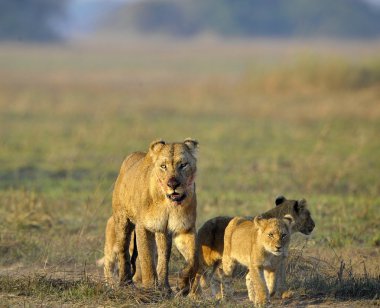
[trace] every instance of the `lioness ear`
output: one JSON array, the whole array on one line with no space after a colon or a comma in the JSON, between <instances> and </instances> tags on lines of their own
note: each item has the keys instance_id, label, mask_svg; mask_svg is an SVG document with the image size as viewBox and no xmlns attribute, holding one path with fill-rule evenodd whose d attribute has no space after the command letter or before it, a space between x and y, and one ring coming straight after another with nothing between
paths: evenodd
<instances>
[{"instance_id":1,"label":"lioness ear","mask_svg":"<svg viewBox=\"0 0 380 308\"><path fill-rule=\"evenodd\" d=\"M187 147L193 156L196 157L196 155L198 151L198 141L194 140L190 138L186 138L184 141L184 143Z\"/></svg>"},{"instance_id":2,"label":"lioness ear","mask_svg":"<svg viewBox=\"0 0 380 308\"><path fill-rule=\"evenodd\" d=\"M298 201L295 201L294 208L295 212L298 213L302 210L306 208L307 206L307 201L304 199L302 199Z\"/></svg>"},{"instance_id":3,"label":"lioness ear","mask_svg":"<svg viewBox=\"0 0 380 308\"><path fill-rule=\"evenodd\" d=\"M166 143L164 142L166 141L161 140L158 140L154 141L150 144L149 151L152 153L158 153Z\"/></svg>"},{"instance_id":4,"label":"lioness ear","mask_svg":"<svg viewBox=\"0 0 380 308\"><path fill-rule=\"evenodd\" d=\"M285 201L286 201L286 200L285 196L281 195L279 196L277 196L275 200L276 207L277 206L281 204Z\"/></svg>"},{"instance_id":5,"label":"lioness ear","mask_svg":"<svg viewBox=\"0 0 380 308\"><path fill-rule=\"evenodd\" d=\"M295 223L295 219L289 214L288 214L284 216L283 219L284 221L289 227L291 229Z\"/></svg>"}]
</instances>

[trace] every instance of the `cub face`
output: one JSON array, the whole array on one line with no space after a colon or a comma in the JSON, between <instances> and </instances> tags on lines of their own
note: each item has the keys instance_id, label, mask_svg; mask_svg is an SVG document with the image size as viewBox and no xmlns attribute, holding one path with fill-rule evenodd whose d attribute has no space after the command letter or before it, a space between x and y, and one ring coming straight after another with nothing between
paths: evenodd
<instances>
[{"instance_id":1,"label":"cub face","mask_svg":"<svg viewBox=\"0 0 380 308\"><path fill-rule=\"evenodd\" d=\"M275 218L265 219L257 215L254 220L254 224L258 231L258 242L261 243L266 251L277 256L279 256L287 252L285 250L290 240L290 226L292 222L290 216L283 219L279 219Z\"/></svg>"},{"instance_id":2,"label":"cub face","mask_svg":"<svg viewBox=\"0 0 380 308\"><path fill-rule=\"evenodd\" d=\"M295 222L292 228L292 232L300 232L306 235L312 234L311 233L315 227L315 223L311 216L311 214L307 207L307 202L305 199L297 200L289 200L282 196L278 196L275 201L276 206L289 206L292 210L292 216Z\"/></svg>"},{"instance_id":3,"label":"cub face","mask_svg":"<svg viewBox=\"0 0 380 308\"><path fill-rule=\"evenodd\" d=\"M192 195L194 190L193 187L196 171L196 157L198 146L198 142L191 139L187 139L182 143L175 143L167 144L162 140L153 142L150 146L148 154L152 157L153 165L153 180L158 190L164 194L165 198L172 204L179 205Z\"/></svg>"}]
</instances>

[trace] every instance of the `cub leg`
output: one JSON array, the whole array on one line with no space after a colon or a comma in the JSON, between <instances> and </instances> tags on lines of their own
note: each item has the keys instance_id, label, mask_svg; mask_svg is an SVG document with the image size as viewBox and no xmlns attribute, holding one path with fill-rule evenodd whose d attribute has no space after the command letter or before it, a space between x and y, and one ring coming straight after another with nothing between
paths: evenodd
<instances>
[{"instance_id":1,"label":"cub leg","mask_svg":"<svg viewBox=\"0 0 380 308\"><path fill-rule=\"evenodd\" d=\"M275 296L279 298L289 298L293 296L293 292L288 290L287 288L286 279L286 267L287 257L283 257L281 261L280 265L277 271L278 271L277 275L276 276L276 285Z\"/></svg>"},{"instance_id":2,"label":"cub leg","mask_svg":"<svg viewBox=\"0 0 380 308\"><path fill-rule=\"evenodd\" d=\"M264 275L263 268L259 266L251 266L249 270L251 282L250 285L253 285L253 289L255 294L254 297L254 304L258 306L265 306L269 301L268 290L266 286Z\"/></svg>"},{"instance_id":3,"label":"cub leg","mask_svg":"<svg viewBox=\"0 0 380 308\"><path fill-rule=\"evenodd\" d=\"M225 248L222 261L223 274L221 286L220 286L222 298L232 298L233 293L232 286L232 276L235 266L235 261L231 258L229 254L229 250L227 250L227 255L226 252L226 245Z\"/></svg>"},{"instance_id":4,"label":"cub leg","mask_svg":"<svg viewBox=\"0 0 380 308\"><path fill-rule=\"evenodd\" d=\"M271 296L275 295L276 290L277 280L278 279L275 271L264 270L264 275L266 283L266 287L267 285L269 295Z\"/></svg>"},{"instance_id":5,"label":"cub leg","mask_svg":"<svg viewBox=\"0 0 380 308\"><path fill-rule=\"evenodd\" d=\"M155 238L153 233L145 229L144 226L137 224L136 227L137 246L139 257L141 269L142 279L142 285L145 287L150 287L154 286L156 279L156 274L154 266L153 256L155 247L154 242Z\"/></svg>"},{"instance_id":6,"label":"cub leg","mask_svg":"<svg viewBox=\"0 0 380 308\"><path fill-rule=\"evenodd\" d=\"M196 247L196 234L194 229L192 229L187 232L175 234L174 241L177 248L182 255L186 259L187 265L182 272L181 281L179 285L180 291L185 296L191 289L191 285L193 284L196 274L198 270L198 253Z\"/></svg>"},{"instance_id":7,"label":"cub leg","mask_svg":"<svg viewBox=\"0 0 380 308\"><path fill-rule=\"evenodd\" d=\"M116 249L118 261L119 273L119 285L131 284L132 282L131 264L129 252L129 247L131 236L134 226L128 219L124 220L122 219L116 220L115 218Z\"/></svg>"},{"instance_id":8,"label":"cub leg","mask_svg":"<svg viewBox=\"0 0 380 308\"><path fill-rule=\"evenodd\" d=\"M168 270L170 258L172 243L172 238L171 234L167 233L156 233L155 235L157 250L157 270L158 282L160 286L164 288L169 292L171 292L168 276L169 276L169 270Z\"/></svg>"},{"instance_id":9,"label":"cub leg","mask_svg":"<svg viewBox=\"0 0 380 308\"><path fill-rule=\"evenodd\" d=\"M255 297L253 281L251 275L250 271L249 271L246 276L246 285L248 293L249 300L253 302Z\"/></svg>"}]
</instances>

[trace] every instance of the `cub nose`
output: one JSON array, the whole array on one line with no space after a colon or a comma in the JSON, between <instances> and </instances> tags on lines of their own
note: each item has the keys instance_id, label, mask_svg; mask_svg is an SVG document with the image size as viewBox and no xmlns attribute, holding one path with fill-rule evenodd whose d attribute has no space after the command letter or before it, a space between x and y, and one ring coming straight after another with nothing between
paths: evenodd
<instances>
[{"instance_id":1,"label":"cub nose","mask_svg":"<svg viewBox=\"0 0 380 308\"><path fill-rule=\"evenodd\" d=\"M174 177L171 177L168 182L167 185L169 187L173 189L173 190L177 188L180 184L178 180Z\"/></svg>"},{"instance_id":2,"label":"cub nose","mask_svg":"<svg viewBox=\"0 0 380 308\"><path fill-rule=\"evenodd\" d=\"M277 250L280 250L282 246L275 246Z\"/></svg>"}]
</instances>

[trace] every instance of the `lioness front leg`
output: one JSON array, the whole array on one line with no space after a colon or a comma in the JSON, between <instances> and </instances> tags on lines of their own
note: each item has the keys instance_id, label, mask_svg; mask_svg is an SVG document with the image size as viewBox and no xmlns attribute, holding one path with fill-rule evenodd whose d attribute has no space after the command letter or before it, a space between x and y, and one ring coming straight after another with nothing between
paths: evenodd
<instances>
[{"instance_id":1,"label":"lioness front leg","mask_svg":"<svg viewBox=\"0 0 380 308\"><path fill-rule=\"evenodd\" d=\"M169 292L171 292L168 276L169 276L169 270L168 270L170 258L172 243L172 235L166 232L164 233L159 232L155 234L157 250L157 273L159 286L163 287Z\"/></svg>"},{"instance_id":2,"label":"lioness front leg","mask_svg":"<svg viewBox=\"0 0 380 308\"><path fill-rule=\"evenodd\" d=\"M264 271L262 267L260 266L251 266L249 270L250 278L252 280L249 285L253 286L254 294L254 304L257 306L265 306L269 301L269 295L264 276ZM248 292L252 292L252 289L251 291L249 290Z\"/></svg>"},{"instance_id":3,"label":"lioness front leg","mask_svg":"<svg viewBox=\"0 0 380 308\"><path fill-rule=\"evenodd\" d=\"M151 287L155 285L156 275L154 265L153 255L155 246L154 247L154 242L155 238L153 233L147 230L141 224L136 224L136 229L137 247L139 256L140 266L141 266L142 284L145 287Z\"/></svg>"},{"instance_id":4,"label":"lioness front leg","mask_svg":"<svg viewBox=\"0 0 380 308\"><path fill-rule=\"evenodd\" d=\"M118 261L119 271L119 285L132 284L131 262L130 258L129 249L128 249L134 227L134 226L129 220L115 219L116 248Z\"/></svg>"},{"instance_id":5,"label":"lioness front leg","mask_svg":"<svg viewBox=\"0 0 380 308\"><path fill-rule=\"evenodd\" d=\"M198 268L198 254L196 246L196 234L194 229L192 229L187 232L175 234L174 238L174 242L177 248L182 255L186 259L187 265L182 272L181 281L179 287L182 294L186 295L190 290L190 288L194 281Z\"/></svg>"}]
</instances>

